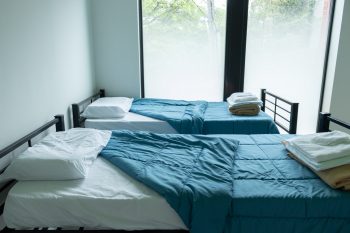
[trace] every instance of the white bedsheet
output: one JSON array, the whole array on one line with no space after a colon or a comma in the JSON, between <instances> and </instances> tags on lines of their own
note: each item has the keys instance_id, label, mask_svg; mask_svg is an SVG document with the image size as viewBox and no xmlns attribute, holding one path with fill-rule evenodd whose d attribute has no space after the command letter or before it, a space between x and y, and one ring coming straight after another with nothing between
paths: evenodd
<instances>
[{"instance_id":1,"label":"white bedsheet","mask_svg":"<svg viewBox=\"0 0 350 233\"><path fill-rule=\"evenodd\" d=\"M97 229L118 229L129 230L152 229L187 229L177 214L169 205L164 198L141 183L133 179L116 167L104 159L99 157L94 163L91 168L87 178L79 180L61 181L22 181L17 183L10 191L7 197L3 215L6 225L11 228L22 229L34 227L81 227Z\"/></svg>"},{"instance_id":2,"label":"white bedsheet","mask_svg":"<svg viewBox=\"0 0 350 233\"><path fill-rule=\"evenodd\" d=\"M130 112L128 112L126 116L122 118L106 119L85 119L85 128L92 128L104 130L120 130L125 129L123 130L140 131L147 131L157 133L178 133L168 122L148 117Z\"/></svg>"}]
</instances>

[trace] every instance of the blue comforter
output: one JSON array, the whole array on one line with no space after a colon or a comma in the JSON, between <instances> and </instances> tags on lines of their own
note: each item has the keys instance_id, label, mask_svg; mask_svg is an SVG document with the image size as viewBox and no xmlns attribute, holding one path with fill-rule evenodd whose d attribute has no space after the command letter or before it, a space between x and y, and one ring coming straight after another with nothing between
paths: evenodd
<instances>
[{"instance_id":1,"label":"blue comforter","mask_svg":"<svg viewBox=\"0 0 350 233\"><path fill-rule=\"evenodd\" d=\"M115 131L112 136L106 148L101 152L102 156L123 170L132 177L140 181L156 191L166 199L183 220L192 233L281 233L350 233L350 192L339 191L330 188L308 169L287 156L287 152L281 142L285 138L293 137L293 135L217 135L210 136L198 135L160 135L148 133L133 133L126 131Z\"/></svg>"},{"instance_id":2,"label":"blue comforter","mask_svg":"<svg viewBox=\"0 0 350 233\"><path fill-rule=\"evenodd\" d=\"M175 129L180 133L185 134L202 134L204 119L204 114L208 104L206 101L187 101L177 100L157 99L147 98L145 99L138 99L134 101L130 110L132 112L142 115L165 121L166 121Z\"/></svg>"},{"instance_id":3,"label":"blue comforter","mask_svg":"<svg viewBox=\"0 0 350 233\"><path fill-rule=\"evenodd\" d=\"M208 106L205 113L204 117L203 134L279 134L278 128L272 118L266 113L262 111L256 116L240 116L234 115L229 111L228 102L208 102Z\"/></svg>"},{"instance_id":4,"label":"blue comforter","mask_svg":"<svg viewBox=\"0 0 350 233\"><path fill-rule=\"evenodd\" d=\"M239 142L232 140L228 140L220 138L214 138L202 135L180 135L176 134L170 135L141 132L135 133L128 131L114 131L108 144L102 151L100 155L114 164L134 178L140 181L154 190L164 197L170 205L179 215L189 229L191 233L222 233L229 220L233 190L233 170L234 154Z\"/></svg>"}]
</instances>

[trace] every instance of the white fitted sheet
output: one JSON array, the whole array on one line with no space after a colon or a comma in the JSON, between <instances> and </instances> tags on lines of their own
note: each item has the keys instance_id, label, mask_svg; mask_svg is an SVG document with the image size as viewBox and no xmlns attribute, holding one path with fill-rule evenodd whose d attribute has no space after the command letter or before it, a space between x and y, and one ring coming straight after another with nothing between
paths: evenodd
<instances>
[{"instance_id":1,"label":"white fitted sheet","mask_svg":"<svg viewBox=\"0 0 350 233\"><path fill-rule=\"evenodd\" d=\"M157 133L178 133L168 122L156 119L141 115L129 112L125 116L121 118L105 119L85 119L85 128L92 128L104 130L121 130L142 131L147 131Z\"/></svg>"},{"instance_id":2,"label":"white fitted sheet","mask_svg":"<svg viewBox=\"0 0 350 233\"><path fill-rule=\"evenodd\" d=\"M103 158L99 157L94 163L91 168L87 178L78 180L62 181L20 181L11 189L6 199L3 218L7 226L11 228L22 229L36 227L83 227L91 229L116 229L129 230L152 229L187 229L177 214L170 206L165 199L155 192L126 174Z\"/></svg>"}]
</instances>

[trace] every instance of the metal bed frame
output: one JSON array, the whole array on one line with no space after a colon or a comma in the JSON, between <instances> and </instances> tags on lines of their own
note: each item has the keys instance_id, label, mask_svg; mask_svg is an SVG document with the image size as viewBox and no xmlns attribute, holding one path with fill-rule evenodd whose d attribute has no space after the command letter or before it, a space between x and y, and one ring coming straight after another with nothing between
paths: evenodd
<instances>
[{"instance_id":1,"label":"metal bed frame","mask_svg":"<svg viewBox=\"0 0 350 233\"><path fill-rule=\"evenodd\" d=\"M32 146L31 140L35 137L49 128L54 125L56 125L56 131L65 131L64 119L64 115L56 115L54 120L49 122L37 129L20 139L8 146L1 150L0 151L0 159L24 144L27 143L29 147ZM336 118L332 117L330 113L325 113L321 112L319 115L319 119L317 128L317 132L326 132L330 131L329 127L331 122L339 125L345 128L350 129L350 124ZM130 232L141 233L189 233L185 230L140 230L138 231L132 231ZM51 231L59 231L64 230L59 227L54 230L50 230L46 227L42 228L35 228L32 230ZM9 187L10 185L16 183L13 181L9 181L6 185L2 187L0 191L1 193ZM111 231L117 233L126 233L131 231L117 230L105 230L106 231ZM15 231L15 229L11 229L6 227L1 231L8 232ZM4 204L0 207L0 214L4 213L3 212ZM81 226L78 231L82 231L85 229ZM94 231L97 232L104 232L104 230L99 230Z\"/></svg>"},{"instance_id":2,"label":"metal bed frame","mask_svg":"<svg viewBox=\"0 0 350 233\"><path fill-rule=\"evenodd\" d=\"M316 132L330 132L330 123L332 122L347 129L350 129L350 124L331 116L331 114L329 113L320 112L319 115L318 121L317 128Z\"/></svg>"},{"instance_id":3,"label":"metal bed frame","mask_svg":"<svg viewBox=\"0 0 350 233\"><path fill-rule=\"evenodd\" d=\"M87 106L87 105L91 103L99 98L105 97L105 90L103 89L99 89L101 90L97 93L93 95L78 103L76 103L72 104L73 123L73 128L82 127L85 120L85 118L81 117L81 113L84 111Z\"/></svg>"},{"instance_id":4,"label":"metal bed frame","mask_svg":"<svg viewBox=\"0 0 350 233\"><path fill-rule=\"evenodd\" d=\"M4 157L15 150L16 149L26 143L27 143L28 147L32 147L32 139L48 129L54 125L55 125L57 133L59 131L65 131L64 115L56 115L53 120L47 123L30 133L18 140L3 149L0 150L0 159ZM15 184L16 181L12 180L5 183L0 189L0 193L2 193L8 189ZM0 215L2 215L4 208L4 202L0 207ZM6 228L2 230L4 231L11 230L5 227ZM5 167L6 168L2 169L1 173L7 168Z\"/></svg>"},{"instance_id":5,"label":"metal bed frame","mask_svg":"<svg viewBox=\"0 0 350 233\"><path fill-rule=\"evenodd\" d=\"M281 128L290 134L296 134L297 128L298 113L299 103L297 103L291 102L270 92L266 91L266 89L261 89L261 99L263 103L263 105L261 108L262 111L266 112L266 109L272 112L274 122ZM275 118L279 117L289 123L289 127L288 128ZM290 106L290 109L287 109L278 104L281 102ZM271 108L267 106L266 105L266 101L274 106ZM283 116L283 112L289 115L289 117ZM270 100L266 98L268 96L274 99Z\"/></svg>"},{"instance_id":6,"label":"metal bed frame","mask_svg":"<svg viewBox=\"0 0 350 233\"><path fill-rule=\"evenodd\" d=\"M261 99L263 103L261 110L264 111L267 109L271 111L274 115L273 119L276 124L280 127L287 132L291 134L295 134L297 129L298 109L298 103L293 103L278 96L266 91L266 89L261 89ZM105 90L101 89L100 91L92 96L87 98L79 103L72 104L73 122L73 128L80 127L84 127L85 118L81 117L81 113L85 110L86 106L99 98L105 97ZM287 128L276 120L276 116L278 116L289 122L289 127ZM277 111L279 110L284 111L290 115L290 119L287 119ZM279 105L279 101L291 106L289 110ZM266 101L274 105L274 110L266 106ZM265 97L268 96L275 98L273 102Z\"/></svg>"}]
</instances>

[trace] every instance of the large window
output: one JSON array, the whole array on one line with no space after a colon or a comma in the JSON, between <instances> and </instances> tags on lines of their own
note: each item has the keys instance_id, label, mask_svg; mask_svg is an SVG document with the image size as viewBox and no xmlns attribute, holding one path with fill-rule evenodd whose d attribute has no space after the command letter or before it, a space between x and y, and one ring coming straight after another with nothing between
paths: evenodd
<instances>
[{"instance_id":1,"label":"large window","mask_svg":"<svg viewBox=\"0 0 350 233\"><path fill-rule=\"evenodd\" d=\"M192 100L199 99L213 101L221 101L223 96L225 35L226 25L226 0L142 0L143 48L144 76L144 87L145 97L166 98Z\"/></svg>"},{"instance_id":2,"label":"large window","mask_svg":"<svg viewBox=\"0 0 350 233\"><path fill-rule=\"evenodd\" d=\"M330 8L331 0L250 0L249 5L248 18L244 90L259 94L261 88L266 88L270 91L288 99L294 102L300 102L299 110L298 133L310 133L315 131L317 119L323 73L326 46L330 16Z\"/></svg>"}]
</instances>

